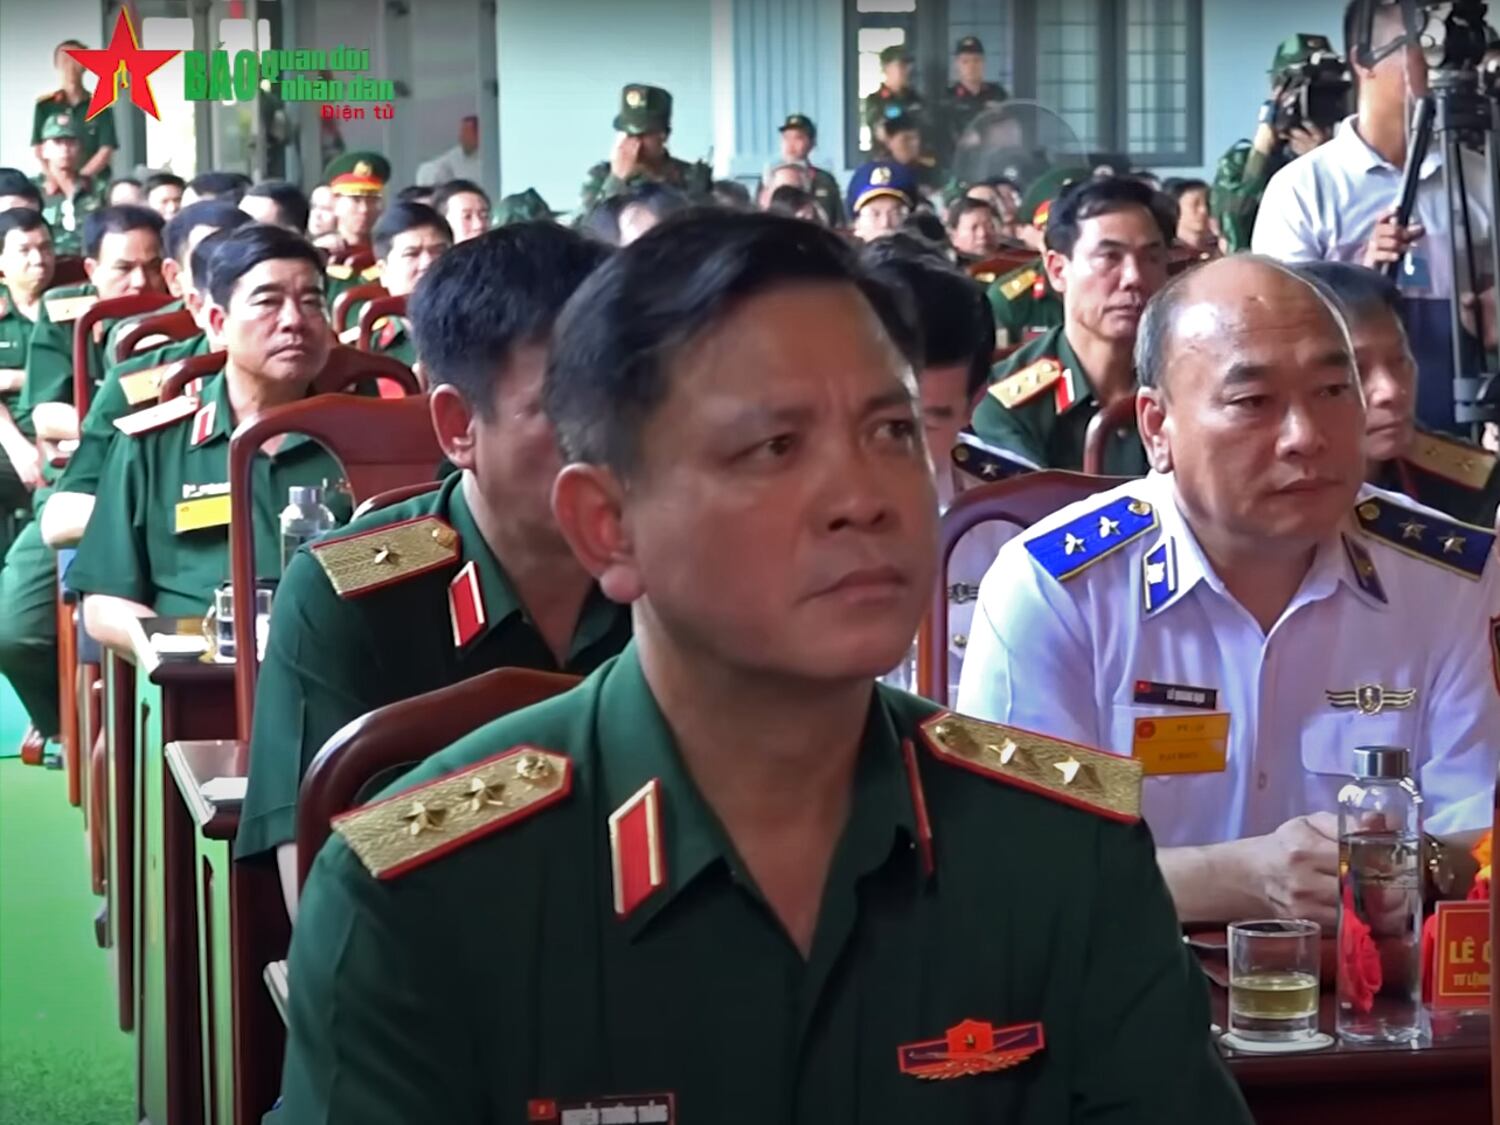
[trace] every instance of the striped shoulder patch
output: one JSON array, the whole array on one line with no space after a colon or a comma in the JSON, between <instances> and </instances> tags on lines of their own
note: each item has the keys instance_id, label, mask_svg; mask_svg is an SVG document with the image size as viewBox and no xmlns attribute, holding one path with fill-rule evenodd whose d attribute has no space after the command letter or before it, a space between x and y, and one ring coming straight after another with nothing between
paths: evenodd
<instances>
[{"instance_id":1,"label":"striped shoulder patch","mask_svg":"<svg viewBox=\"0 0 1500 1125\"><path fill-rule=\"evenodd\" d=\"M322 568L335 592L342 598L353 598L454 563L459 555L459 535L450 525L435 516L420 516L349 535L321 540L309 547L309 551Z\"/></svg>"},{"instance_id":2,"label":"striped shoulder patch","mask_svg":"<svg viewBox=\"0 0 1500 1125\"><path fill-rule=\"evenodd\" d=\"M1051 531L1024 539L1026 548L1041 567L1059 581L1065 581L1156 528L1159 522L1157 513L1151 504L1141 499L1122 496L1104 505L1094 509Z\"/></svg>"},{"instance_id":3,"label":"striped shoulder patch","mask_svg":"<svg viewBox=\"0 0 1500 1125\"><path fill-rule=\"evenodd\" d=\"M154 406L125 415L115 420L113 424L120 432L130 436L139 436L165 427L194 415L198 409L198 401L196 397L184 395Z\"/></svg>"},{"instance_id":4,"label":"striped shoulder patch","mask_svg":"<svg viewBox=\"0 0 1500 1125\"><path fill-rule=\"evenodd\" d=\"M1405 460L1416 468L1474 491L1482 490L1488 483L1495 469L1497 456L1480 447L1448 436L1428 433L1418 433Z\"/></svg>"},{"instance_id":5,"label":"striped shoulder patch","mask_svg":"<svg viewBox=\"0 0 1500 1125\"><path fill-rule=\"evenodd\" d=\"M1057 358L1046 357L1001 378L989 388L989 394L1008 409L1014 409L1033 399L1055 385L1064 376L1064 368Z\"/></svg>"},{"instance_id":6,"label":"striped shoulder patch","mask_svg":"<svg viewBox=\"0 0 1500 1125\"><path fill-rule=\"evenodd\" d=\"M1393 502L1385 497L1360 500L1355 510L1357 524L1366 536L1378 540L1399 551L1475 580L1483 574L1495 542L1495 534L1491 530L1463 523Z\"/></svg>"},{"instance_id":7,"label":"striped shoulder patch","mask_svg":"<svg viewBox=\"0 0 1500 1125\"><path fill-rule=\"evenodd\" d=\"M1030 291L1040 276L1034 268L1028 268L1001 282L1000 291L1007 300L1013 301Z\"/></svg>"}]
</instances>

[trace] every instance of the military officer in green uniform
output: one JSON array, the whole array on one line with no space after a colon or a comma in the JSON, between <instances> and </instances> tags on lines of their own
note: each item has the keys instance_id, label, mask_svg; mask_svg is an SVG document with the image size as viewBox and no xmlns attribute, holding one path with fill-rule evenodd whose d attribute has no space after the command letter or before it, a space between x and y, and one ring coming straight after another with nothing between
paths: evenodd
<instances>
[{"instance_id":1,"label":"military officer in green uniform","mask_svg":"<svg viewBox=\"0 0 1500 1125\"><path fill-rule=\"evenodd\" d=\"M871 132L871 153L879 159L887 155L885 124L888 120L905 117L921 120L926 108L921 96L911 83L914 62L912 54L904 45L893 45L880 52L879 59L882 70L882 83L874 92L865 97L862 108L862 120Z\"/></svg>"},{"instance_id":2,"label":"military officer in green uniform","mask_svg":"<svg viewBox=\"0 0 1500 1125\"><path fill-rule=\"evenodd\" d=\"M84 67L68 53L70 49L86 49L78 40L66 40L54 50L54 62L61 84L57 89L40 95L35 103L30 143L40 161L46 123L61 113L69 116L79 130L80 154L80 173L101 183L110 180L112 155L118 146L113 110L107 110L87 121L92 94L83 84Z\"/></svg>"},{"instance_id":3,"label":"military officer in green uniform","mask_svg":"<svg viewBox=\"0 0 1500 1125\"><path fill-rule=\"evenodd\" d=\"M826 170L811 163L811 154L816 145L817 131L815 123L805 114L791 113L779 129L781 156L783 163L799 164L808 168L811 174L810 193L824 213L830 226L841 229L845 221L843 193L836 179Z\"/></svg>"},{"instance_id":4,"label":"military officer in green uniform","mask_svg":"<svg viewBox=\"0 0 1500 1125\"><path fill-rule=\"evenodd\" d=\"M1299 34L1282 41L1275 53L1271 70L1273 85L1271 97L1261 106L1254 138L1238 141L1219 159L1212 187L1211 204L1229 253L1249 249L1255 220L1264 191L1272 176L1289 162L1329 140L1331 133L1309 120L1281 135L1274 126L1280 103L1287 94L1288 72L1305 65L1318 53L1334 54L1332 45L1324 35Z\"/></svg>"},{"instance_id":5,"label":"military officer in green uniform","mask_svg":"<svg viewBox=\"0 0 1500 1125\"><path fill-rule=\"evenodd\" d=\"M582 190L580 216L586 216L599 203L623 194L643 182L659 182L678 189L699 200L705 199L712 193L712 170L702 160L691 164L671 156L666 146L671 133L673 101L669 91L649 85L631 84L622 89L620 110L614 120L616 138L611 158L592 166Z\"/></svg>"},{"instance_id":6,"label":"military officer in green uniform","mask_svg":"<svg viewBox=\"0 0 1500 1125\"><path fill-rule=\"evenodd\" d=\"M996 318L998 346L1020 344L1063 324L1063 309L1061 297L1052 286L1039 253L1038 258L998 276L986 291ZM1025 193L1017 213L1017 223L1027 244L1041 248L1053 203L1066 187L1085 176L1081 169L1053 169L1037 179Z\"/></svg>"},{"instance_id":7,"label":"military officer in green uniform","mask_svg":"<svg viewBox=\"0 0 1500 1125\"><path fill-rule=\"evenodd\" d=\"M341 818L304 891L290 957L289 1039L278 1123L571 1121L587 1105L603 1120L813 1123L1002 1120L1016 1125L1110 1116L1123 1121L1246 1123L1249 1115L1209 1039L1205 980L1185 948L1138 809L1137 762L955 717L873 681L907 651L934 578L937 506L912 375L922 349L893 292L866 273L839 236L781 215L717 212L687 217L624 248L575 294L555 332L544 399L570 463L554 485L553 509L572 550L614 601L633 603L637 641L569 694L486 725L426 762L385 799Z\"/></svg>"},{"instance_id":8,"label":"military officer in green uniform","mask_svg":"<svg viewBox=\"0 0 1500 1125\"><path fill-rule=\"evenodd\" d=\"M1066 190L1049 212L1044 265L1051 283L1063 296L1065 323L1022 347L995 368L989 392L974 411L973 430L985 443L1012 456L1018 469L1056 468L1081 470L1087 425L1102 407L1136 391L1133 351L1139 321L1147 302L1167 281L1168 248L1175 232L1175 214L1158 193L1136 180L1113 176L1077 184ZM1143 446L1132 427L1109 437L1102 470L1109 475L1143 475L1149 468Z\"/></svg>"},{"instance_id":9,"label":"military officer in green uniform","mask_svg":"<svg viewBox=\"0 0 1500 1125\"><path fill-rule=\"evenodd\" d=\"M560 466L554 433L526 409L539 398L547 356L546 337L567 298L609 252L603 245L552 223L534 222L491 232L451 250L424 279L411 311L433 389L432 419L446 455L459 469L440 490L372 514L293 559L278 590L265 658L259 678L249 786L235 848L242 857L278 851L289 907L295 900L295 805L301 776L328 737L361 714L501 666L585 674L622 649L630 634L629 611L605 598L556 530L549 506L551 483ZM372 571L365 563L378 548L391 551L392 563Z\"/></svg>"},{"instance_id":10,"label":"military officer in green uniform","mask_svg":"<svg viewBox=\"0 0 1500 1125\"><path fill-rule=\"evenodd\" d=\"M204 614L218 585L228 578L228 456L230 437L238 420L305 397L332 344L324 305L321 257L303 238L276 226L251 224L217 237L209 278L211 331L225 341L225 367L197 396L181 396L120 420L123 437L115 442L97 493L97 502L66 579L84 598L84 620L91 637L114 648L128 646L130 616ZM312 440L293 434L256 458L253 494L257 573L276 578L280 567L278 515L292 486L322 486L335 516L348 517L337 459Z\"/></svg>"},{"instance_id":11,"label":"military officer in green uniform","mask_svg":"<svg viewBox=\"0 0 1500 1125\"><path fill-rule=\"evenodd\" d=\"M965 36L956 43L954 56L957 79L945 92L940 114L943 126L944 158L948 159L966 129L981 113L1001 107L1010 97L1004 86L985 80L985 50L982 41L974 36Z\"/></svg>"},{"instance_id":12,"label":"military officer in green uniform","mask_svg":"<svg viewBox=\"0 0 1500 1125\"><path fill-rule=\"evenodd\" d=\"M0 551L8 550L19 524L30 513L30 493L41 481L39 459L33 437L18 426L15 417L24 383L26 355L44 292L52 279L55 261L50 231L38 212L23 207L0 213L0 323Z\"/></svg>"},{"instance_id":13,"label":"military officer in green uniform","mask_svg":"<svg viewBox=\"0 0 1500 1125\"><path fill-rule=\"evenodd\" d=\"M33 180L42 198L42 214L52 228L57 253L78 254L82 247L82 228L87 215L105 206L107 180L91 178L80 171L81 156L79 119L69 112L51 114L41 126L41 156L44 172Z\"/></svg>"},{"instance_id":14,"label":"military officer in green uniform","mask_svg":"<svg viewBox=\"0 0 1500 1125\"><path fill-rule=\"evenodd\" d=\"M317 245L335 255L346 257L370 249L373 229L384 209L384 192L391 173L389 161L379 153L370 150L342 154L327 166L324 179L333 197L334 230L315 240ZM342 262L333 262L327 268L327 296L330 306L337 295L350 286L378 279L378 271L368 266L363 273Z\"/></svg>"},{"instance_id":15,"label":"military officer in green uniform","mask_svg":"<svg viewBox=\"0 0 1500 1125\"><path fill-rule=\"evenodd\" d=\"M452 248L453 238L449 223L434 209L424 204L397 202L383 215L374 228L373 243L382 284L391 296L409 296L440 256ZM371 350L396 358L410 366L415 364L417 356L409 328L402 318L393 316L376 321L371 341ZM353 347L359 336L358 322L364 307L362 303L350 318L351 324L340 335L340 342Z\"/></svg>"},{"instance_id":16,"label":"military officer in green uniform","mask_svg":"<svg viewBox=\"0 0 1500 1125\"><path fill-rule=\"evenodd\" d=\"M545 200L534 188L528 188L524 191L505 196L496 205L494 213L494 226L499 227L521 222L538 221L555 221L557 217Z\"/></svg>"}]
</instances>

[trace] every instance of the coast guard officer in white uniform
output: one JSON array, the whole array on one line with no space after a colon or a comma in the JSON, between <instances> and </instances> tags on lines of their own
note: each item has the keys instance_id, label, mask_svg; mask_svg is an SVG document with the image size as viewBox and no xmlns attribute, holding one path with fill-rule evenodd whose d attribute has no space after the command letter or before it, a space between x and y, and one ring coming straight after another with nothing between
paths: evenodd
<instances>
[{"instance_id":1,"label":"coast guard officer in white uniform","mask_svg":"<svg viewBox=\"0 0 1500 1125\"><path fill-rule=\"evenodd\" d=\"M1364 410L1347 330L1332 302L1310 284L1269 259L1241 256L1210 264L1174 280L1149 306L1137 342L1139 426L1155 471L1147 477L1072 506L1005 545L982 584L957 701L958 711L1139 757L1146 765L1145 814L1181 918L1204 923L1268 913L1334 922L1336 915L1336 800L1358 745L1410 747L1431 834L1460 844L1490 825L1500 723L1500 562L1491 557L1494 533L1454 522L1362 483Z\"/></svg>"}]
</instances>

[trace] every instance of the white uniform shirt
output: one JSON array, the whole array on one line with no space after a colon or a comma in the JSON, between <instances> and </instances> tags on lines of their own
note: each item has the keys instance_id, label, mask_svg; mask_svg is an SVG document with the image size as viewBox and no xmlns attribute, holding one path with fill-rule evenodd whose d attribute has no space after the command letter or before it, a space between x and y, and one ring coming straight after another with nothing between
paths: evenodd
<instances>
[{"instance_id":1,"label":"white uniform shirt","mask_svg":"<svg viewBox=\"0 0 1500 1125\"><path fill-rule=\"evenodd\" d=\"M1149 776L1143 794L1145 818L1162 846L1198 845L1269 833L1294 816L1333 809L1358 745L1410 747L1431 833L1444 834L1490 826L1500 730L1500 626L1500 565L1490 558L1494 534L1452 523L1395 495L1366 486L1343 528L1320 548L1304 584L1269 634L1231 597L1211 568L1177 507L1172 475L1153 474L1067 508L1006 545L982 583L956 703L960 712L1131 755L1140 723L1228 712L1227 763L1222 772ZM1455 567L1415 555L1374 534L1369 516L1389 538L1427 545Z\"/></svg>"}]
</instances>

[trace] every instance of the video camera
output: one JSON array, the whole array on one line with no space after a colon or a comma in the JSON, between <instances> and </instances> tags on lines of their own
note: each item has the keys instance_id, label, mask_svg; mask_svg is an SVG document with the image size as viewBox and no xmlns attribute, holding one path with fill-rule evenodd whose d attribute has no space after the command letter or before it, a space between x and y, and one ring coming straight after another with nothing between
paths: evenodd
<instances>
[{"instance_id":1,"label":"video camera","mask_svg":"<svg viewBox=\"0 0 1500 1125\"><path fill-rule=\"evenodd\" d=\"M1369 0L1360 16L1354 60L1365 66L1372 66L1388 55L1409 45L1419 46L1430 70L1445 72L1476 70L1481 66L1490 44L1490 34L1486 24L1487 4L1482 0ZM1380 8L1400 8L1405 34L1376 52L1371 45L1375 13Z\"/></svg>"},{"instance_id":2,"label":"video camera","mask_svg":"<svg viewBox=\"0 0 1500 1125\"><path fill-rule=\"evenodd\" d=\"M1284 138L1294 129L1311 123L1328 133L1351 111L1351 78L1345 62L1335 51L1327 38L1319 35L1297 36L1299 47L1294 60L1275 70L1274 81L1278 92L1272 125L1277 135Z\"/></svg>"}]
</instances>

